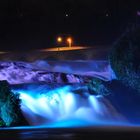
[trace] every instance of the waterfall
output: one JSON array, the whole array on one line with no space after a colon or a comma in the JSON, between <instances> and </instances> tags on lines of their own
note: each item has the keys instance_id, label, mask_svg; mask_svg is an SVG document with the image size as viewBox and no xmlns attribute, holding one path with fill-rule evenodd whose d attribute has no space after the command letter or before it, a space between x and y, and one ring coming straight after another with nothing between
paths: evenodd
<instances>
[{"instance_id":1,"label":"waterfall","mask_svg":"<svg viewBox=\"0 0 140 140\"><path fill-rule=\"evenodd\" d=\"M51 88L47 88L50 86L46 86L42 85L44 86L34 86L29 88L19 89L15 90L20 94L21 104L21 109L25 117L29 123L29 124L34 126L39 125L46 125L53 127L57 126L59 127L63 126L67 127L69 126L92 125L98 123L100 123L111 122L115 120L119 121L123 120L123 118L105 98L101 96L90 95L86 86L80 85L76 86L72 85L68 85L57 87Z\"/></svg>"}]
</instances>

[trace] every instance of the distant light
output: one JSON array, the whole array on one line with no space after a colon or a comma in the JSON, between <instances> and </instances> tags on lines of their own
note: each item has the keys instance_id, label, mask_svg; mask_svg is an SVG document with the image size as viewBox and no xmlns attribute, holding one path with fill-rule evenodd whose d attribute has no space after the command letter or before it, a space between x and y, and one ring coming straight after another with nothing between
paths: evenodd
<instances>
[{"instance_id":1,"label":"distant light","mask_svg":"<svg viewBox=\"0 0 140 140\"><path fill-rule=\"evenodd\" d=\"M70 15L67 14L64 16L68 17Z\"/></svg>"},{"instance_id":2,"label":"distant light","mask_svg":"<svg viewBox=\"0 0 140 140\"><path fill-rule=\"evenodd\" d=\"M58 43L62 42L62 37L58 37L57 40L57 42L60 42Z\"/></svg>"},{"instance_id":3,"label":"distant light","mask_svg":"<svg viewBox=\"0 0 140 140\"><path fill-rule=\"evenodd\" d=\"M107 13L106 16L107 17L110 15Z\"/></svg>"},{"instance_id":4,"label":"distant light","mask_svg":"<svg viewBox=\"0 0 140 140\"><path fill-rule=\"evenodd\" d=\"M140 16L140 11L137 11L137 15Z\"/></svg>"}]
</instances>

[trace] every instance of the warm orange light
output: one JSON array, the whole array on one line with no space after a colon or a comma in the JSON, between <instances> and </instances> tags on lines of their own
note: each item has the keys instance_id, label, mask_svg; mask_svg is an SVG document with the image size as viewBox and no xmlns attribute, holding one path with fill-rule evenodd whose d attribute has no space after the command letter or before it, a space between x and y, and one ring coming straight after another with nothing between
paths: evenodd
<instances>
[{"instance_id":1,"label":"warm orange light","mask_svg":"<svg viewBox=\"0 0 140 140\"><path fill-rule=\"evenodd\" d=\"M72 45L72 38L68 37L70 38L67 38L67 42L68 42L70 48Z\"/></svg>"},{"instance_id":2,"label":"warm orange light","mask_svg":"<svg viewBox=\"0 0 140 140\"><path fill-rule=\"evenodd\" d=\"M72 38L68 37L70 38L67 38L67 42L70 43L72 43Z\"/></svg>"},{"instance_id":3,"label":"warm orange light","mask_svg":"<svg viewBox=\"0 0 140 140\"><path fill-rule=\"evenodd\" d=\"M62 37L58 37L57 40L57 42L60 42L58 43L62 42Z\"/></svg>"}]
</instances>

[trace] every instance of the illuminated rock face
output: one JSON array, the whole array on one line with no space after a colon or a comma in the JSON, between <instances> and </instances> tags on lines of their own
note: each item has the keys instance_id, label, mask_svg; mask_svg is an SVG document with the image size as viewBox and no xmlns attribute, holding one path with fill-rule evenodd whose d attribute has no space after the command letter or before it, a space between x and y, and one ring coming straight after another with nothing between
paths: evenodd
<instances>
[{"instance_id":1,"label":"illuminated rock face","mask_svg":"<svg viewBox=\"0 0 140 140\"><path fill-rule=\"evenodd\" d=\"M6 80L11 84L31 83L39 82L54 83L84 83L88 82L91 78L96 77L106 81L111 80L116 77L115 76L113 72L108 63L109 62L103 61L100 62L96 61L77 61L73 62L69 61L56 62L54 61L50 62L42 61L38 61L33 63L19 62L0 62L0 80Z\"/></svg>"}]
</instances>

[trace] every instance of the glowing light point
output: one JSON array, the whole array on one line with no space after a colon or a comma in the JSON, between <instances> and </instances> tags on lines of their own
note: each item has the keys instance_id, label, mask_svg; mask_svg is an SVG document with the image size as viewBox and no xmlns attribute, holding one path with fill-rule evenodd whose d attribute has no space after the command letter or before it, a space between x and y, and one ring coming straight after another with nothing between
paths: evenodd
<instances>
[{"instance_id":1,"label":"glowing light point","mask_svg":"<svg viewBox=\"0 0 140 140\"><path fill-rule=\"evenodd\" d=\"M107 12L106 17L109 17L109 14Z\"/></svg>"},{"instance_id":2,"label":"glowing light point","mask_svg":"<svg viewBox=\"0 0 140 140\"><path fill-rule=\"evenodd\" d=\"M57 40L57 42L60 42L58 43L62 42L62 37L58 37Z\"/></svg>"}]
</instances>

